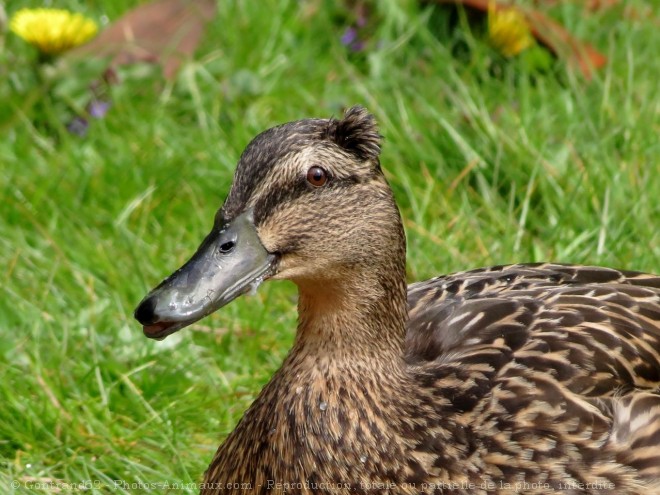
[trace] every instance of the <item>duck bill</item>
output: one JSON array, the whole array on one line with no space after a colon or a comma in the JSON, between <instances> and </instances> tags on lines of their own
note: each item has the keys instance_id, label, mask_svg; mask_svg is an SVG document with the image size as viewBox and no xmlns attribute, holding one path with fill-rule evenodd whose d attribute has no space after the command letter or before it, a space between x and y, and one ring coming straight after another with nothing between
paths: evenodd
<instances>
[{"instance_id":1,"label":"duck bill","mask_svg":"<svg viewBox=\"0 0 660 495\"><path fill-rule=\"evenodd\" d=\"M227 304L240 295L258 286L261 282L275 273L277 262L277 256L268 252L261 243L256 230L251 210L229 221L223 222L212 230L189 261L162 282L141 301L134 313L135 318L142 324L144 333L147 337L160 340L208 315Z\"/></svg>"}]
</instances>

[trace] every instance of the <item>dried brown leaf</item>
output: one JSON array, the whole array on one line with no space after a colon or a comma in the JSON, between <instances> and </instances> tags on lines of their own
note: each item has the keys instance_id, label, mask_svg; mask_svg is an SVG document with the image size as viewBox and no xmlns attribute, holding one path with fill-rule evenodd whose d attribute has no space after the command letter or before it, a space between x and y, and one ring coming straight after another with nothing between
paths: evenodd
<instances>
[{"instance_id":1,"label":"dried brown leaf","mask_svg":"<svg viewBox=\"0 0 660 495\"><path fill-rule=\"evenodd\" d=\"M213 0L157 0L132 9L105 29L90 43L76 50L74 55L111 57L110 67L139 62L147 62L160 64L167 79L173 78L183 60L193 55L202 37L206 23L214 17L217 3Z\"/></svg>"}]
</instances>

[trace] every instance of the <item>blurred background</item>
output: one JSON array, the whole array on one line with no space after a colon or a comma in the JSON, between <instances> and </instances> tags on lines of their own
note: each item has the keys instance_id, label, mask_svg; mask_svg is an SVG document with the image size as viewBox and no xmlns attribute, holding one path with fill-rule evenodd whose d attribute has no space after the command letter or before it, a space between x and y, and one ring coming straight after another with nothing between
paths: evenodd
<instances>
[{"instance_id":1,"label":"blurred background","mask_svg":"<svg viewBox=\"0 0 660 495\"><path fill-rule=\"evenodd\" d=\"M642 0L467 1L198 0L50 2L14 0L0 7L0 491L4 493L49 493L87 487L86 493L193 493L216 448L286 355L295 330L295 287L285 282L271 283L163 342L147 341L131 313L145 292L188 259L208 231L230 185L237 158L252 137L275 124L308 117L340 116L344 108L361 103L377 116L384 139L382 163L406 221L409 281L492 264L541 261L594 264L660 273L660 85L660 16L655 2Z\"/></svg>"}]
</instances>

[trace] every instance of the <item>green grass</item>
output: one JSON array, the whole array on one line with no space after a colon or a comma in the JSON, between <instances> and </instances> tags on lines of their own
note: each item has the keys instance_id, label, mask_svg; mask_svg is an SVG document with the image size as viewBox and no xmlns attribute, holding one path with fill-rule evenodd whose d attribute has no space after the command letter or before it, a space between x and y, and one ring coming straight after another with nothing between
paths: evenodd
<instances>
[{"instance_id":1,"label":"green grass","mask_svg":"<svg viewBox=\"0 0 660 495\"><path fill-rule=\"evenodd\" d=\"M555 8L551 14L576 34L593 42L610 60L590 83L559 65L541 74L520 61L495 62L491 50L480 40L463 31L469 54L452 54L452 43L429 21L441 15L411 2L381 1L373 15L372 42L365 53L350 54L338 40L344 28L341 9L319 1L222 2L194 62L187 64L173 83L165 83L148 69L124 69L121 84L111 89L113 106L105 119L94 121L85 139L68 134L60 117L84 97L91 69L72 65L49 101L27 104L37 87L27 60L35 54L9 33L0 54L0 164L0 493L51 493L40 481L93 482L91 493L146 493L150 490L111 483L197 483L217 447L285 356L295 328L295 287L286 283L265 284L256 296L239 300L216 314L160 343L145 339L131 312L146 291L186 260L204 236L227 191L239 153L255 134L274 124L310 116L339 115L342 107L362 102L378 117L385 140L382 160L406 220L410 281L452 271L505 262L553 260L660 272L660 100L657 82L660 72L658 20L622 18L620 9L585 17L577 4ZM113 19L138 2L60 2L97 18L106 13ZM155 489L165 493L197 493L192 484L183 489ZM10 9L36 2L15 1ZM626 3L643 10L644 1Z\"/></svg>"}]
</instances>

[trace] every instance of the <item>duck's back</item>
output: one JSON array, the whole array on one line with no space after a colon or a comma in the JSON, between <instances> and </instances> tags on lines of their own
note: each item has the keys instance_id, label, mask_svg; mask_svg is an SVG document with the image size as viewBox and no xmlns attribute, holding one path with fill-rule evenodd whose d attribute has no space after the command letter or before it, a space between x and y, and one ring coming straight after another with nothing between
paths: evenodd
<instances>
[{"instance_id":1,"label":"duck's back","mask_svg":"<svg viewBox=\"0 0 660 495\"><path fill-rule=\"evenodd\" d=\"M480 438L490 438L479 456L493 454L484 462L506 479L509 474L531 480L545 472L550 480L572 480L564 489L579 488L575 481L613 483L612 490L624 485L634 478L655 484L660 482L660 277L603 268L550 264L520 264L456 273L409 286L409 318L406 344L407 360L414 368L434 376L443 396L450 399Z\"/></svg>"}]
</instances>

